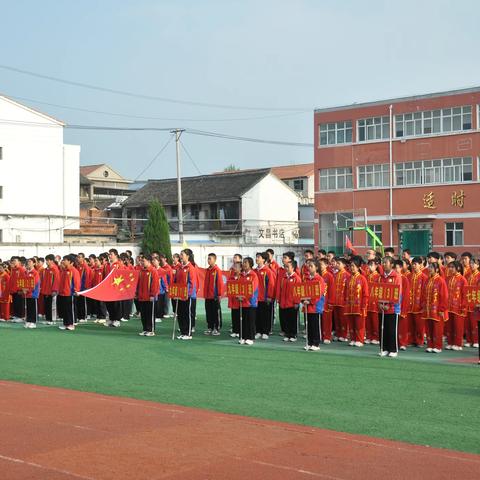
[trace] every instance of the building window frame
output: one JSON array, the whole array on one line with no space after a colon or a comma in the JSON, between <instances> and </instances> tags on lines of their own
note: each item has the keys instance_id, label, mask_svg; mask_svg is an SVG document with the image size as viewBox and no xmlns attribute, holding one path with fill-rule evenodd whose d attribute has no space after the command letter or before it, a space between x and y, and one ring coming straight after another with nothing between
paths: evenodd
<instances>
[{"instance_id":1,"label":"building window frame","mask_svg":"<svg viewBox=\"0 0 480 480\"><path fill-rule=\"evenodd\" d=\"M445 246L464 246L464 222L445 222Z\"/></svg>"},{"instance_id":2,"label":"building window frame","mask_svg":"<svg viewBox=\"0 0 480 480\"><path fill-rule=\"evenodd\" d=\"M357 189L365 189L386 188L390 186L390 168L388 163L384 164L375 164L359 165L357 168ZM370 177L371 181L367 182Z\"/></svg>"},{"instance_id":3,"label":"building window frame","mask_svg":"<svg viewBox=\"0 0 480 480\"><path fill-rule=\"evenodd\" d=\"M321 192L329 192L339 190L344 191L349 190L353 190L353 178L352 167L345 166L347 167L338 167L319 169L319 188Z\"/></svg>"},{"instance_id":4,"label":"building window frame","mask_svg":"<svg viewBox=\"0 0 480 480\"><path fill-rule=\"evenodd\" d=\"M357 127L357 143L363 143L377 141L384 141L390 139L390 119L388 115L380 115L382 116L377 116L358 119L356 123Z\"/></svg>"},{"instance_id":5,"label":"building window frame","mask_svg":"<svg viewBox=\"0 0 480 480\"><path fill-rule=\"evenodd\" d=\"M319 147L325 147L333 145L347 145L353 143L353 124L351 120L347 120L343 121L320 123L318 126L319 139L318 141Z\"/></svg>"}]
</instances>

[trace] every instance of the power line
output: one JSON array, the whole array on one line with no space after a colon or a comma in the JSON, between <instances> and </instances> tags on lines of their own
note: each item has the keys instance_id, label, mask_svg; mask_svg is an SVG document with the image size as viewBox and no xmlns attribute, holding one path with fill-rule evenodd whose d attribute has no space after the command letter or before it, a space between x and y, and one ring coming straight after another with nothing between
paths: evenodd
<instances>
[{"instance_id":1,"label":"power line","mask_svg":"<svg viewBox=\"0 0 480 480\"><path fill-rule=\"evenodd\" d=\"M193 122L211 122L213 123L226 122L260 120L266 119L288 117L298 115L305 114L308 112L294 112L279 114L259 116L250 117L232 118L210 119L179 118L173 117L166 117L148 116L128 114L119 112L112 112L97 110L87 109L79 107L64 105L42 101L25 97L9 95L8 97L17 100L26 101L42 105L52 106L52 107L78 111L125 118L144 119L149 120L170 121ZM309 110L308 113L312 113Z\"/></svg>"},{"instance_id":2,"label":"power line","mask_svg":"<svg viewBox=\"0 0 480 480\"><path fill-rule=\"evenodd\" d=\"M199 175L203 175L203 174L195 162L187 149L181 140L179 140L180 142L180 144L186 154L197 171Z\"/></svg>"},{"instance_id":3,"label":"power line","mask_svg":"<svg viewBox=\"0 0 480 480\"><path fill-rule=\"evenodd\" d=\"M288 107L284 108L241 106L237 105L221 104L193 101L176 99L142 94L115 89L108 88L86 83L69 80L56 77L14 67L0 64L0 68L6 70L55 82L83 88L87 89L100 91L113 94L126 96L134 98L138 98L169 103L211 108L260 111L294 111L298 112L305 111L311 112L312 108L294 108Z\"/></svg>"},{"instance_id":4,"label":"power line","mask_svg":"<svg viewBox=\"0 0 480 480\"><path fill-rule=\"evenodd\" d=\"M163 146L152 159L148 164L141 172L142 173L138 174L134 180L135 183L152 165L160 156L170 143L171 142L173 137L170 136L167 141Z\"/></svg>"}]
</instances>

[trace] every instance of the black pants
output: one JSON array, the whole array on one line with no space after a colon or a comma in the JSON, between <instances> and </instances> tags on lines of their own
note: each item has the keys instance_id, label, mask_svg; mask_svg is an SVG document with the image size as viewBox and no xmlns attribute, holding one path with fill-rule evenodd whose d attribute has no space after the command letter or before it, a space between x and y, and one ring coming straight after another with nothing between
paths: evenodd
<instances>
[{"instance_id":1,"label":"black pants","mask_svg":"<svg viewBox=\"0 0 480 480\"><path fill-rule=\"evenodd\" d=\"M77 320L82 320L86 319L87 310L87 306L86 297L80 295L76 297L75 298L76 308Z\"/></svg>"},{"instance_id":2,"label":"black pants","mask_svg":"<svg viewBox=\"0 0 480 480\"><path fill-rule=\"evenodd\" d=\"M279 308L279 318L280 330L281 332L285 332L287 327L286 326L286 317L287 317L286 313L286 309Z\"/></svg>"},{"instance_id":3,"label":"black pants","mask_svg":"<svg viewBox=\"0 0 480 480\"><path fill-rule=\"evenodd\" d=\"M384 314L383 323L383 330L382 327L382 313L379 313L380 339L382 351L394 352L398 352L398 315L394 314Z\"/></svg>"},{"instance_id":4,"label":"black pants","mask_svg":"<svg viewBox=\"0 0 480 480\"><path fill-rule=\"evenodd\" d=\"M313 346L319 346L321 338L320 329L320 314L316 313L307 313L308 329L307 328L308 341L308 345Z\"/></svg>"},{"instance_id":5,"label":"black pants","mask_svg":"<svg viewBox=\"0 0 480 480\"><path fill-rule=\"evenodd\" d=\"M164 316L164 311L165 293L161 294L159 294L156 302L155 303L155 318L162 319Z\"/></svg>"},{"instance_id":6,"label":"black pants","mask_svg":"<svg viewBox=\"0 0 480 480\"><path fill-rule=\"evenodd\" d=\"M63 325L68 326L73 325L76 321L75 300L73 296L57 296L57 303L60 314L63 320Z\"/></svg>"},{"instance_id":7,"label":"black pants","mask_svg":"<svg viewBox=\"0 0 480 480\"><path fill-rule=\"evenodd\" d=\"M54 297L50 295L44 295L44 304L45 316L45 320L49 322L56 321L57 317L57 297Z\"/></svg>"},{"instance_id":8,"label":"black pants","mask_svg":"<svg viewBox=\"0 0 480 480\"><path fill-rule=\"evenodd\" d=\"M298 310L293 307L290 308L280 309L280 318L281 320L283 315L283 321L284 325L283 330L285 333L285 337L290 338L297 338L297 320Z\"/></svg>"},{"instance_id":9,"label":"black pants","mask_svg":"<svg viewBox=\"0 0 480 480\"><path fill-rule=\"evenodd\" d=\"M106 308L108 312L110 321L119 321L122 317L122 313L121 302L119 301L107 301L109 302L105 302Z\"/></svg>"},{"instance_id":10,"label":"black pants","mask_svg":"<svg viewBox=\"0 0 480 480\"><path fill-rule=\"evenodd\" d=\"M25 300L23 296L21 296L17 291L16 293L12 293L12 313L14 317L23 318L24 318L25 314Z\"/></svg>"},{"instance_id":11,"label":"black pants","mask_svg":"<svg viewBox=\"0 0 480 480\"><path fill-rule=\"evenodd\" d=\"M38 311L38 300L35 298L26 298L26 322L35 323L37 323Z\"/></svg>"},{"instance_id":12,"label":"black pants","mask_svg":"<svg viewBox=\"0 0 480 480\"><path fill-rule=\"evenodd\" d=\"M131 315L132 309L133 299L128 299L130 300L125 300L121 301L122 314L122 318L128 320L129 320Z\"/></svg>"},{"instance_id":13,"label":"black pants","mask_svg":"<svg viewBox=\"0 0 480 480\"><path fill-rule=\"evenodd\" d=\"M273 301L269 304L270 312L270 329L268 333L272 333L273 331L273 327L275 322L276 310L276 305L274 300L271 300Z\"/></svg>"},{"instance_id":14,"label":"black pants","mask_svg":"<svg viewBox=\"0 0 480 480\"><path fill-rule=\"evenodd\" d=\"M166 293L164 297L163 312L163 314L164 316L169 314L169 310L170 300L168 293Z\"/></svg>"},{"instance_id":15,"label":"black pants","mask_svg":"<svg viewBox=\"0 0 480 480\"><path fill-rule=\"evenodd\" d=\"M206 318L208 329L213 330L219 330L220 328L219 312L220 306L218 299L205 299L205 304Z\"/></svg>"},{"instance_id":16,"label":"black pants","mask_svg":"<svg viewBox=\"0 0 480 480\"><path fill-rule=\"evenodd\" d=\"M142 325L143 331L150 332L155 332L155 320L154 316L155 304L157 302L151 301L139 301L138 303Z\"/></svg>"},{"instance_id":17,"label":"black pants","mask_svg":"<svg viewBox=\"0 0 480 480\"><path fill-rule=\"evenodd\" d=\"M191 336L191 330L193 326L192 309L191 304L194 299L189 299L184 301L182 300L178 300L178 309L177 313L178 317L178 322L180 330L181 335L186 335Z\"/></svg>"},{"instance_id":18,"label":"black pants","mask_svg":"<svg viewBox=\"0 0 480 480\"><path fill-rule=\"evenodd\" d=\"M107 315L107 311L105 302L97 300L94 300L93 310L95 315L96 315L97 320L102 319L106 319Z\"/></svg>"},{"instance_id":19,"label":"black pants","mask_svg":"<svg viewBox=\"0 0 480 480\"><path fill-rule=\"evenodd\" d=\"M242 307L242 316L241 320L242 324L241 338L245 340L253 340L255 336L255 325L256 313L257 307Z\"/></svg>"},{"instance_id":20,"label":"black pants","mask_svg":"<svg viewBox=\"0 0 480 480\"><path fill-rule=\"evenodd\" d=\"M194 328L196 323L196 298L191 298L190 301L190 312L192 324L192 328Z\"/></svg>"},{"instance_id":21,"label":"black pants","mask_svg":"<svg viewBox=\"0 0 480 480\"><path fill-rule=\"evenodd\" d=\"M233 333L239 334L240 332L240 309L231 309L232 332Z\"/></svg>"},{"instance_id":22,"label":"black pants","mask_svg":"<svg viewBox=\"0 0 480 480\"><path fill-rule=\"evenodd\" d=\"M265 302L258 302L258 305L256 315L256 333L269 335L271 331L271 316L272 314L271 303Z\"/></svg>"},{"instance_id":23,"label":"black pants","mask_svg":"<svg viewBox=\"0 0 480 480\"><path fill-rule=\"evenodd\" d=\"M96 307L95 303L96 301L96 300L89 298L86 299L87 305L87 315L95 315L96 313L95 309Z\"/></svg>"}]
</instances>

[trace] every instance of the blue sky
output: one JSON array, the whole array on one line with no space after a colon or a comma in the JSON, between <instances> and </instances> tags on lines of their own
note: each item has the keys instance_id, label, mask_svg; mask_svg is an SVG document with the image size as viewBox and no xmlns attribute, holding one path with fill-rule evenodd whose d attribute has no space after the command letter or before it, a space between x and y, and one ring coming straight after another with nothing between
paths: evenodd
<instances>
[{"instance_id":1,"label":"blue sky","mask_svg":"<svg viewBox=\"0 0 480 480\"><path fill-rule=\"evenodd\" d=\"M2 3L2 27L0 31L0 64L80 82L148 95L200 102L272 109L262 110L206 108L132 98L60 84L0 69L0 93L31 99L23 102L72 124L123 126L187 127L235 135L296 142L313 142L313 108L480 85L479 34L480 2L472 0L400 1L247 0L156 0L49 1L17 0ZM313 149L237 142L185 134L182 139L195 164L183 153L183 174L188 175L217 171L232 163L241 168L301 163L313 160ZM169 138L168 132L114 132L69 130L64 141L82 145L81 164L107 163L129 178L136 178ZM173 141L141 178L160 178L175 176L175 149ZM183 119L171 120L129 118L77 111L36 103L31 100L86 109L136 116ZM276 111L285 107L311 110L306 112Z\"/></svg>"}]
</instances>

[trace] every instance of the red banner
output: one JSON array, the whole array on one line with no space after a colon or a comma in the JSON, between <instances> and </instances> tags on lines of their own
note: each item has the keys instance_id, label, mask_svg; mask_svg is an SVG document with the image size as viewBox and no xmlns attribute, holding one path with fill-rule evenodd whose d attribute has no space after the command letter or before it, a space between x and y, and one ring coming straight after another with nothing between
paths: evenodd
<instances>
[{"instance_id":1,"label":"red banner","mask_svg":"<svg viewBox=\"0 0 480 480\"><path fill-rule=\"evenodd\" d=\"M248 300L253 294L253 283L247 281L243 280L228 280L226 285L227 287L227 297L230 298L243 297Z\"/></svg>"},{"instance_id":2,"label":"red banner","mask_svg":"<svg viewBox=\"0 0 480 480\"><path fill-rule=\"evenodd\" d=\"M394 284L382 282L377 283L369 283L370 291L370 296L377 300L379 302L397 303L400 298L400 287Z\"/></svg>"},{"instance_id":3,"label":"red banner","mask_svg":"<svg viewBox=\"0 0 480 480\"><path fill-rule=\"evenodd\" d=\"M307 299L311 300L313 302L317 301L323 294L322 290L322 286L320 282L316 283L308 282L303 282L301 283L296 283L292 285L293 299L294 303L298 303L302 300Z\"/></svg>"},{"instance_id":4,"label":"red banner","mask_svg":"<svg viewBox=\"0 0 480 480\"><path fill-rule=\"evenodd\" d=\"M93 288L80 292L78 294L93 299L103 301L112 301L129 300L135 298L136 291L138 280L139 270L113 269L104 280Z\"/></svg>"},{"instance_id":5,"label":"red banner","mask_svg":"<svg viewBox=\"0 0 480 480\"><path fill-rule=\"evenodd\" d=\"M17 286L18 290L27 290L32 291L35 287L35 278L33 277L21 277L17 279Z\"/></svg>"},{"instance_id":6,"label":"red banner","mask_svg":"<svg viewBox=\"0 0 480 480\"><path fill-rule=\"evenodd\" d=\"M466 286L465 289L465 296L467 307L467 308L472 310L476 307L480 305L480 287L478 286Z\"/></svg>"},{"instance_id":7,"label":"red banner","mask_svg":"<svg viewBox=\"0 0 480 480\"><path fill-rule=\"evenodd\" d=\"M179 300L184 301L188 299L188 285L186 284L172 283L169 287L169 294L170 298Z\"/></svg>"}]
</instances>

